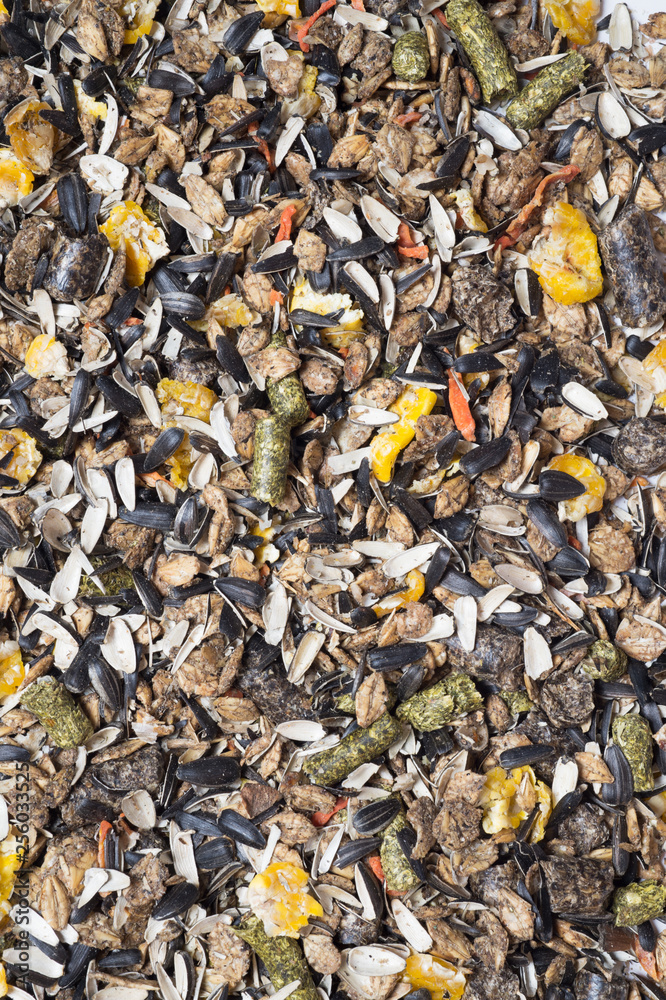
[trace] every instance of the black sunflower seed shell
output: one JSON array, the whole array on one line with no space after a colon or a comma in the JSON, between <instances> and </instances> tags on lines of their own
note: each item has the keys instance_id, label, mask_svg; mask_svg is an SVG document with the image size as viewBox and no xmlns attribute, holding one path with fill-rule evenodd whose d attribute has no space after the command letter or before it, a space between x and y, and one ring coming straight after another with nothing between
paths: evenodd
<instances>
[{"instance_id":1,"label":"black sunflower seed shell","mask_svg":"<svg viewBox=\"0 0 666 1000\"><path fill-rule=\"evenodd\" d=\"M388 797L384 799L379 799L364 806L353 815L353 825L359 834L363 836L371 836L386 828L400 811L400 803L396 798Z\"/></svg>"},{"instance_id":2,"label":"black sunflower seed shell","mask_svg":"<svg viewBox=\"0 0 666 1000\"><path fill-rule=\"evenodd\" d=\"M262 11L257 11L245 15L235 20L223 35L221 45L230 55L237 56L241 54L261 25L264 18Z\"/></svg>"},{"instance_id":3,"label":"black sunflower seed shell","mask_svg":"<svg viewBox=\"0 0 666 1000\"><path fill-rule=\"evenodd\" d=\"M10 548L19 546L21 542L20 536L15 524L11 519L9 515L4 509L0 508L0 549L4 550Z\"/></svg>"},{"instance_id":4,"label":"black sunflower seed shell","mask_svg":"<svg viewBox=\"0 0 666 1000\"><path fill-rule=\"evenodd\" d=\"M484 444L480 445L463 456L460 461L460 469L470 478L480 475L502 462L509 450L511 442L507 435L496 439Z\"/></svg>"},{"instance_id":5,"label":"black sunflower seed shell","mask_svg":"<svg viewBox=\"0 0 666 1000\"><path fill-rule=\"evenodd\" d=\"M456 371L462 374L485 372L505 368L505 365L494 355L488 352L476 351L457 358L453 366Z\"/></svg>"},{"instance_id":6,"label":"black sunflower seed shell","mask_svg":"<svg viewBox=\"0 0 666 1000\"><path fill-rule=\"evenodd\" d=\"M499 759L500 766L506 770L525 766L529 766L542 761L552 756L554 752L554 748L550 746L536 744L528 746L521 746L509 749L501 753Z\"/></svg>"},{"instance_id":7,"label":"black sunflower seed shell","mask_svg":"<svg viewBox=\"0 0 666 1000\"><path fill-rule=\"evenodd\" d=\"M205 308L204 304L199 297L187 292L173 291L169 291L160 295L164 311L168 313L172 313L185 319L192 319L197 320L202 319L205 313Z\"/></svg>"},{"instance_id":8,"label":"black sunflower seed shell","mask_svg":"<svg viewBox=\"0 0 666 1000\"><path fill-rule=\"evenodd\" d=\"M128 416L139 416L143 411L139 398L123 389L113 378L106 376L99 376L96 380L96 387L110 404L111 408L119 412Z\"/></svg>"},{"instance_id":9,"label":"black sunflower seed shell","mask_svg":"<svg viewBox=\"0 0 666 1000\"><path fill-rule=\"evenodd\" d=\"M88 664L88 673L91 685L102 700L112 711L117 711L121 708L123 701L123 692L121 678L102 658L92 657Z\"/></svg>"},{"instance_id":10,"label":"black sunflower seed shell","mask_svg":"<svg viewBox=\"0 0 666 1000\"><path fill-rule=\"evenodd\" d=\"M570 579L585 575L589 569L589 563L585 556L572 546L567 545L559 551L553 559L547 564L549 569L566 578Z\"/></svg>"},{"instance_id":11,"label":"black sunflower seed shell","mask_svg":"<svg viewBox=\"0 0 666 1000\"><path fill-rule=\"evenodd\" d=\"M260 274L268 274L286 270L298 264L298 259L295 255L292 248L288 248L287 250L281 253L268 256L251 266L251 270L255 273Z\"/></svg>"},{"instance_id":12,"label":"black sunflower seed shell","mask_svg":"<svg viewBox=\"0 0 666 1000\"><path fill-rule=\"evenodd\" d=\"M222 868L234 860L233 846L230 840L227 836L219 836L201 845L195 852L195 858L198 868L205 871L210 871Z\"/></svg>"},{"instance_id":13,"label":"black sunflower seed shell","mask_svg":"<svg viewBox=\"0 0 666 1000\"><path fill-rule=\"evenodd\" d=\"M619 746L614 743L605 747L604 759L615 780L611 783L607 782L602 785L602 795L603 801L610 805L623 806L628 804L634 794L633 776L628 760Z\"/></svg>"},{"instance_id":14,"label":"black sunflower seed shell","mask_svg":"<svg viewBox=\"0 0 666 1000\"><path fill-rule=\"evenodd\" d=\"M202 758L179 765L177 771L177 776L179 780L195 785L213 788L225 787L236 782L240 779L240 765L234 758L223 756Z\"/></svg>"},{"instance_id":15,"label":"black sunflower seed shell","mask_svg":"<svg viewBox=\"0 0 666 1000\"><path fill-rule=\"evenodd\" d=\"M248 372L244 360L233 343L227 336L219 335L216 340L216 357L222 367L238 382L245 382L249 380Z\"/></svg>"},{"instance_id":16,"label":"black sunflower seed shell","mask_svg":"<svg viewBox=\"0 0 666 1000\"><path fill-rule=\"evenodd\" d=\"M147 473L155 471L169 458L175 453L182 443L185 436L185 432L182 428L174 427L169 427L160 433L149 451L145 456L143 466L143 472Z\"/></svg>"},{"instance_id":17,"label":"black sunflower seed shell","mask_svg":"<svg viewBox=\"0 0 666 1000\"><path fill-rule=\"evenodd\" d=\"M372 650L367 654L367 664L371 670L384 671L403 668L420 660L427 654L427 644L418 643L404 643Z\"/></svg>"},{"instance_id":18,"label":"black sunflower seed shell","mask_svg":"<svg viewBox=\"0 0 666 1000\"><path fill-rule=\"evenodd\" d=\"M538 481L540 499L556 503L574 499L586 493L586 487L579 482L576 478L562 471L552 469L542 471Z\"/></svg>"},{"instance_id":19,"label":"black sunflower seed shell","mask_svg":"<svg viewBox=\"0 0 666 1000\"><path fill-rule=\"evenodd\" d=\"M113 969L126 968L130 966L140 964L142 960L141 952L136 948L130 948L126 949L115 949L111 951L97 961L97 967L101 970L111 971Z\"/></svg>"},{"instance_id":20,"label":"black sunflower seed shell","mask_svg":"<svg viewBox=\"0 0 666 1000\"><path fill-rule=\"evenodd\" d=\"M567 533L563 524L559 519L555 510L542 499L537 498L529 500L526 506L528 517L545 538L553 545L563 547L567 545Z\"/></svg>"},{"instance_id":21,"label":"black sunflower seed shell","mask_svg":"<svg viewBox=\"0 0 666 1000\"><path fill-rule=\"evenodd\" d=\"M70 397L70 406L68 420L68 426L71 430L79 419L87 404L91 386L91 377L89 372L81 367L75 376Z\"/></svg>"},{"instance_id":22,"label":"black sunflower seed shell","mask_svg":"<svg viewBox=\"0 0 666 1000\"><path fill-rule=\"evenodd\" d=\"M381 843L380 838L370 837L355 841L350 841L339 849L334 862L337 868L344 869L356 863L371 854L377 851Z\"/></svg>"},{"instance_id":23,"label":"black sunflower seed shell","mask_svg":"<svg viewBox=\"0 0 666 1000\"><path fill-rule=\"evenodd\" d=\"M329 254L327 258L329 262L341 262L356 261L379 253L385 246L384 242L376 236L366 238L333 251Z\"/></svg>"},{"instance_id":24,"label":"black sunflower seed shell","mask_svg":"<svg viewBox=\"0 0 666 1000\"><path fill-rule=\"evenodd\" d=\"M240 578L228 577L220 577L215 580L215 588L229 600L235 603L243 604L254 609L262 608L267 596L264 588L258 583Z\"/></svg>"},{"instance_id":25,"label":"black sunflower seed shell","mask_svg":"<svg viewBox=\"0 0 666 1000\"><path fill-rule=\"evenodd\" d=\"M155 920L164 920L171 919L185 912L195 903L199 896L199 891L198 887L188 882L182 882L167 889L166 893L156 904L153 908L151 915Z\"/></svg>"},{"instance_id":26,"label":"black sunflower seed shell","mask_svg":"<svg viewBox=\"0 0 666 1000\"><path fill-rule=\"evenodd\" d=\"M135 588L143 605L151 616L158 618L162 616L164 608L161 595L153 583L144 576L136 571L132 571L132 576Z\"/></svg>"},{"instance_id":27,"label":"black sunflower seed shell","mask_svg":"<svg viewBox=\"0 0 666 1000\"><path fill-rule=\"evenodd\" d=\"M87 189L82 177L78 174L69 173L60 178L57 184L58 201L64 220L68 226L75 231L77 235L82 235L86 229L88 214L88 202Z\"/></svg>"},{"instance_id":28,"label":"black sunflower seed shell","mask_svg":"<svg viewBox=\"0 0 666 1000\"><path fill-rule=\"evenodd\" d=\"M176 505L149 502L137 504L133 512L123 506L119 507L118 515L120 519L129 523L162 531L171 531L177 511Z\"/></svg>"},{"instance_id":29,"label":"black sunflower seed shell","mask_svg":"<svg viewBox=\"0 0 666 1000\"><path fill-rule=\"evenodd\" d=\"M238 842L257 849L264 847L266 843L264 836L255 824L231 809L225 809L219 814L217 822L222 833Z\"/></svg>"},{"instance_id":30,"label":"black sunflower seed shell","mask_svg":"<svg viewBox=\"0 0 666 1000\"><path fill-rule=\"evenodd\" d=\"M31 755L30 751L27 748L8 744L0 745L0 761L30 761Z\"/></svg>"}]
</instances>

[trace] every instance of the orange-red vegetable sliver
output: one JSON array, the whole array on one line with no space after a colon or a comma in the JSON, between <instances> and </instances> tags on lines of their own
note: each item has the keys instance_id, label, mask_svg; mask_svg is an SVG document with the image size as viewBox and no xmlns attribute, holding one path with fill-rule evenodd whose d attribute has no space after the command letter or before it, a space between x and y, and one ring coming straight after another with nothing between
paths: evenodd
<instances>
[{"instance_id":1,"label":"orange-red vegetable sliver","mask_svg":"<svg viewBox=\"0 0 666 1000\"><path fill-rule=\"evenodd\" d=\"M449 404L456 427L460 432L465 440L470 441L475 441L475 422L470 410L469 405L462 392L453 371L449 371L448 375L449 379Z\"/></svg>"},{"instance_id":2,"label":"orange-red vegetable sliver","mask_svg":"<svg viewBox=\"0 0 666 1000\"><path fill-rule=\"evenodd\" d=\"M309 46L304 40L310 29L320 16L336 4L338 0L326 0L317 11L309 17L305 23L298 29L297 37L301 50L306 53L309 52Z\"/></svg>"}]
</instances>

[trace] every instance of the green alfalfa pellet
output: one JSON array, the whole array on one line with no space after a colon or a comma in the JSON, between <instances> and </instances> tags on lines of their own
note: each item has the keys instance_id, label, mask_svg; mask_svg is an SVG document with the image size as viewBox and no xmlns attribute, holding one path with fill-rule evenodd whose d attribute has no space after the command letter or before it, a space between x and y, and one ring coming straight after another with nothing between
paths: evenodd
<instances>
[{"instance_id":1,"label":"green alfalfa pellet","mask_svg":"<svg viewBox=\"0 0 666 1000\"><path fill-rule=\"evenodd\" d=\"M507 51L488 16L477 0L453 0L444 8L448 23L463 47L481 87L484 103L489 104L494 101L514 97L518 92L518 83L516 74Z\"/></svg>"},{"instance_id":2,"label":"green alfalfa pellet","mask_svg":"<svg viewBox=\"0 0 666 1000\"><path fill-rule=\"evenodd\" d=\"M249 945L263 962L275 991L300 979L300 986L290 995L295 1000L320 1000L319 994L313 982L308 965L304 958L300 944L297 939L285 936L269 937L264 928L262 921L254 915L244 917L239 926L230 928Z\"/></svg>"},{"instance_id":3,"label":"green alfalfa pellet","mask_svg":"<svg viewBox=\"0 0 666 1000\"><path fill-rule=\"evenodd\" d=\"M49 675L38 679L24 690L21 695L21 704L37 717L53 742L60 748L69 749L80 745L93 734L93 727L91 722L66 688L63 683Z\"/></svg>"},{"instance_id":4,"label":"green alfalfa pellet","mask_svg":"<svg viewBox=\"0 0 666 1000\"><path fill-rule=\"evenodd\" d=\"M583 79L587 68L584 57L579 52L569 52L561 59L543 68L510 104L506 112L506 118L513 127L529 130L538 127L558 105Z\"/></svg>"},{"instance_id":5,"label":"green alfalfa pellet","mask_svg":"<svg viewBox=\"0 0 666 1000\"><path fill-rule=\"evenodd\" d=\"M420 884L420 880L415 873L398 840L398 833L408 827L408 823L404 811L401 811L383 832L380 850L380 858L386 882L386 890L404 892L415 888Z\"/></svg>"},{"instance_id":6,"label":"green alfalfa pellet","mask_svg":"<svg viewBox=\"0 0 666 1000\"><path fill-rule=\"evenodd\" d=\"M251 493L257 499L275 506L281 502L285 494L290 451L290 430L288 425L278 417L271 415L258 421L255 430L253 471L251 487Z\"/></svg>"},{"instance_id":7,"label":"green alfalfa pellet","mask_svg":"<svg viewBox=\"0 0 666 1000\"><path fill-rule=\"evenodd\" d=\"M483 699L469 676L463 673L453 673L431 687L417 693L400 705L396 712L397 717L408 722L416 729L423 732L433 731L461 716L477 709L483 705Z\"/></svg>"},{"instance_id":8,"label":"green alfalfa pellet","mask_svg":"<svg viewBox=\"0 0 666 1000\"><path fill-rule=\"evenodd\" d=\"M274 416L279 417L290 429L305 421L309 413L309 408L301 380L295 372L277 380L268 378L266 387ZM277 348L286 346L286 335L279 329L273 336L270 343L270 347Z\"/></svg>"},{"instance_id":9,"label":"green alfalfa pellet","mask_svg":"<svg viewBox=\"0 0 666 1000\"><path fill-rule=\"evenodd\" d=\"M362 764L368 763L388 749L391 744L397 740L401 732L401 725L388 712L366 729L360 728L345 737L335 746L308 758L302 768L315 783L328 786L336 785Z\"/></svg>"}]
</instances>

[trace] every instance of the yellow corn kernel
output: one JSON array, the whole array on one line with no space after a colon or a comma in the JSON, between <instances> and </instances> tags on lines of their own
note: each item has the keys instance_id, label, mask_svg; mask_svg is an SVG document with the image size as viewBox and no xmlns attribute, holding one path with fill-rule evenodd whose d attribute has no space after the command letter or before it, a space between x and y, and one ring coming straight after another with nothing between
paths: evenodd
<instances>
[{"instance_id":1,"label":"yellow corn kernel","mask_svg":"<svg viewBox=\"0 0 666 1000\"><path fill-rule=\"evenodd\" d=\"M156 388L156 395L165 416L173 416L181 414L199 419L205 422L210 423L210 412L212 408L218 401L217 395L210 389L192 381L182 382L165 378L160 381Z\"/></svg>"},{"instance_id":2,"label":"yellow corn kernel","mask_svg":"<svg viewBox=\"0 0 666 1000\"><path fill-rule=\"evenodd\" d=\"M5 969L4 964L0 963L0 998L6 996L8 989L8 985L6 979L6 973ZM1 3L0 6L4 6Z\"/></svg>"},{"instance_id":3,"label":"yellow corn kernel","mask_svg":"<svg viewBox=\"0 0 666 1000\"><path fill-rule=\"evenodd\" d=\"M67 352L65 346L52 335L46 334L39 334L32 342L26 353L24 361L24 368L27 373L37 379L48 376L59 378L68 374L69 368L67 360Z\"/></svg>"},{"instance_id":4,"label":"yellow corn kernel","mask_svg":"<svg viewBox=\"0 0 666 1000\"><path fill-rule=\"evenodd\" d=\"M307 892L308 872L288 862L277 862L268 866L264 871L253 878L248 888L248 902L255 915L262 919L265 931L269 937L283 936L297 938L301 928L307 925L309 916L323 917L323 907Z\"/></svg>"},{"instance_id":5,"label":"yellow corn kernel","mask_svg":"<svg viewBox=\"0 0 666 1000\"><path fill-rule=\"evenodd\" d=\"M10 652L0 659L0 697L10 695L16 692L25 678L26 673L20 650L17 646L16 650Z\"/></svg>"},{"instance_id":6,"label":"yellow corn kernel","mask_svg":"<svg viewBox=\"0 0 666 1000\"><path fill-rule=\"evenodd\" d=\"M643 361L643 366L646 371L655 378L656 387L663 388L666 383L666 338L660 341L650 352ZM656 405L662 408L666 408L666 391L659 391L655 397L655 401Z\"/></svg>"},{"instance_id":7,"label":"yellow corn kernel","mask_svg":"<svg viewBox=\"0 0 666 1000\"><path fill-rule=\"evenodd\" d=\"M106 236L112 249L116 251L124 247L126 254L126 280L131 287L138 287L142 285L148 272L159 259L170 253L163 230L153 225L149 218L135 202L128 200L117 205L113 208L106 223L100 227L100 231Z\"/></svg>"},{"instance_id":8,"label":"yellow corn kernel","mask_svg":"<svg viewBox=\"0 0 666 1000\"><path fill-rule=\"evenodd\" d=\"M238 328L257 323L260 318L259 314L246 305L240 296L236 294L230 294L218 299L209 306L204 319L209 322L213 319L225 327Z\"/></svg>"},{"instance_id":9,"label":"yellow corn kernel","mask_svg":"<svg viewBox=\"0 0 666 1000\"><path fill-rule=\"evenodd\" d=\"M476 211L472 195L470 190L461 189L453 193L458 209L460 215L466 227L471 230L486 233L488 229L487 225Z\"/></svg>"},{"instance_id":10,"label":"yellow corn kernel","mask_svg":"<svg viewBox=\"0 0 666 1000\"><path fill-rule=\"evenodd\" d=\"M2 471L7 475L14 478L22 485L26 484L36 473L41 463L42 455L37 449L35 440L25 432L16 428L0 432L0 460L4 458L11 452L13 456L7 465L3 464Z\"/></svg>"},{"instance_id":11,"label":"yellow corn kernel","mask_svg":"<svg viewBox=\"0 0 666 1000\"><path fill-rule=\"evenodd\" d=\"M30 170L15 156L11 150L0 150L0 208L14 207L19 204L20 199L31 193L33 188L34 176Z\"/></svg>"},{"instance_id":12,"label":"yellow corn kernel","mask_svg":"<svg viewBox=\"0 0 666 1000\"><path fill-rule=\"evenodd\" d=\"M382 617L394 610L406 607L409 603L417 601L421 598L425 590L425 577L419 570L413 570L406 574L405 578L407 586L405 590L391 595L384 598L374 605L373 609L378 617Z\"/></svg>"},{"instance_id":13,"label":"yellow corn kernel","mask_svg":"<svg viewBox=\"0 0 666 1000\"><path fill-rule=\"evenodd\" d=\"M120 13L127 19L128 23L124 33L124 44L134 44L140 37L149 33L152 27L155 15L160 4L160 0L136 0L127 0L120 8Z\"/></svg>"},{"instance_id":14,"label":"yellow corn kernel","mask_svg":"<svg viewBox=\"0 0 666 1000\"><path fill-rule=\"evenodd\" d=\"M16 105L6 116L3 123L13 151L22 163L34 174L48 174L51 166L56 135L55 127L40 117L40 111L52 110L49 104L29 98Z\"/></svg>"},{"instance_id":15,"label":"yellow corn kernel","mask_svg":"<svg viewBox=\"0 0 666 1000\"><path fill-rule=\"evenodd\" d=\"M538 275L541 286L556 302L566 305L586 302L603 292L603 281L597 239L582 211L565 202L559 202L546 211L543 219L544 225L550 227L550 232L546 239L540 239L528 255L530 266Z\"/></svg>"},{"instance_id":16,"label":"yellow corn kernel","mask_svg":"<svg viewBox=\"0 0 666 1000\"><path fill-rule=\"evenodd\" d=\"M411 985L413 990L425 988L430 992L432 1000L459 1000L464 991L466 982L463 973L452 964L436 955L417 953L412 953L406 961L406 967L402 977Z\"/></svg>"},{"instance_id":17,"label":"yellow corn kernel","mask_svg":"<svg viewBox=\"0 0 666 1000\"><path fill-rule=\"evenodd\" d=\"M514 768L509 772L498 766L488 772L479 802L483 810L483 828L486 833L493 834L505 829L515 829L528 817L536 805L539 809L537 817L532 826L529 836L530 842L535 843L543 839L547 822L552 810L552 798L550 790L544 782L537 780L531 767Z\"/></svg>"},{"instance_id":18,"label":"yellow corn kernel","mask_svg":"<svg viewBox=\"0 0 666 1000\"><path fill-rule=\"evenodd\" d=\"M561 503L561 511L565 518L574 522L578 521L588 514L601 510L603 506L603 499L606 489L606 481L599 473L596 467L589 459L571 454L564 454L555 457L547 468L565 472L575 478L586 487L586 492L578 497Z\"/></svg>"},{"instance_id":19,"label":"yellow corn kernel","mask_svg":"<svg viewBox=\"0 0 666 1000\"><path fill-rule=\"evenodd\" d=\"M370 445L371 451L370 463L373 472L380 482L390 482L394 465L398 455L412 440L415 434L417 421L420 416L430 414L437 401L437 395L429 389L409 386L401 394L395 402L389 407L389 411L398 415L400 419L375 436Z\"/></svg>"},{"instance_id":20,"label":"yellow corn kernel","mask_svg":"<svg viewBox=\"0 0 666 1000\"><path fill-rule=\"evenodd\" d=\"M75 94L78 110L82 113L96 119L106 120L108 112L108 108L105 102L95 100L84 92L82 84L78 79L74 81Z\"/></svg>"},{"instance_id":21,"label":"yellow corn kernel","mask_svg":"<svg viewBox=\"0 0 666 1000\"><path fill-rule=\"evenodd\" d=\"M271 13L286 16L292 19L297 19L301 17L301 14L298 0L257 0L257 6L266 14Z\"/></svg>"},{"instance_id":22,"label":"yellow corn kernel","mask_svg":"<svg viewBox=\"0 0 666 1000\"><path fill-rule=\"evenodd\" d=\"M0 843L0 922L8 914L11 908L10 901L14 887L16 873L21 866L21 860L18 853L18 846L15 835L11 834Z\"/></svg>"}]
</instances>

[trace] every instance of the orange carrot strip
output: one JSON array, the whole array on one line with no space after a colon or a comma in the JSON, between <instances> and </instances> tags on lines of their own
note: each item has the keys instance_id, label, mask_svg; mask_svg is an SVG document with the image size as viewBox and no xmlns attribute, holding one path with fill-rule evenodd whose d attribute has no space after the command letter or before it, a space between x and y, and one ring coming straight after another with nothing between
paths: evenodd
<instances>
[{"instance_id":1,"label":"orange carrot strip","mask_svg":"<svg viewBox=\"0 0 666 1000\"><path fill-rule=\"evenodd\" d=\"M351 5L354 9L365 12L365 8L362 0L351 0Z\"/></svg>"},{"instance_id":2,"label":"orange carrot strip","mask_svg":"<svg viewBox=\"0 0 666 1000\"><path fill-rule=\"evenodd\" d=\"M336 5L337 0L325 0L317 11L308 18L305 22L298 30L297 37L301 50L306 53L309 52L309 46L304 40L310 29L316 22L320 16L332 7Z\"/></svg>"},{"instance_id":3,"label":"orange carrot strip","mask_svg":"<svg viewBox=\"0 0 666 1000\"><path fill-rule=\"evenodd\" d=\"M275 168L273 157L273 155L265 139L254 137L256 142L257 142L259 149L266 159L270 173L274 172Z\"/></svg>"},{"instance_id":4,"label":"orange carrot strip","mask_svg":"<svg viewBox=\"0 0 666 1000\"><path fill-rule=\"evenodd\" d=\"M107 835L112 829L112 824L107 821L102 821L100 824L98 840L98 865L102 868L106 867L104 861L104 843Z\"/></svg>"},{"instance_id":5,"label":"orange carrot strip","mask_svg":"<svg viewBox=\"0 0 666 1000\"><path fill-rule=\"evenodd\" d=\"M440 22L447 30L451 30L447 20L443 12L439 9L436 9L431 12L438 18Z\"/></svg>"},{"instance_id":6,"label":"orange carrot strip","mask_svg":"<svg viewBox=\"0 0 666 1000\"><path fill-rule=\"evenodd\" d=\"M290 238L293 216L296 211L296 206L292 204L287 206L282 212L281 217L280 226L277 233L275 241L277 243Z\"/></svg>"},{"instance_id":7,"label":"orange carrot strip","mask_svg":"<svg viewBox=\"0 0 666 1000\"><path fill-rule=\"evenodd\" d=\"M283 304L284 298L282 293L275 289L272 289L270 293L270 304L275 306L275 303Z\"/></svg>"},{"instance_id":8,"label":"orange carrot strip","mask_svg":"<svg viewBox=\"0 0 666 1000\"><path fill-rule=\"evenodd\" d=\"M427 259L428 257L428 248L424 245L408 247L405 247L398 245L398 253L408 258Z\"/></svg>"},{"instance_id":9,"label":"orange carrot strip","mask_svg":"<svg viewBox=\"0 0 666 1000\"><path fill-rule=\"evenodd\" d=\"M414 240L412 238L408 224L400 221L398 229L398 241L401 246L411 247L415 246Z\"/></svg>"},{"instance_id":10,"label":"orange carrot strip","mask_svg":"<svg viewBox=\"0 0 666 1000\"><path fill-rule=\"evenodd\" d=\"M419 121L422 116L422 114L418 112L409 112L398 116L394 119L395 123L403 127Z\"/></svg>"},{"instance_id":11,"label":"orange carrot strip","mask_svg":"<svg viewBox=\"0 0 666 1000\"><path fill-rule=\"evenodd\" d=\"M377 855L371 856L366 860L369 866L380 882L385 881L385 876L380 857Z\"/></svg>"},{"instance_id":12,"label":"orange carrot strip","mask_svg":"<svg viewBox=\"0 0 666 1000\"><path fill-rule=\"evenodd\" d=\"M330 812L316 812L311 816L311 820L314 825L318 827L326 825L333 815L342 809L345 808L348 802L348 798L338 798L334 807Z\"/></svg>"},{"instance_id":13,"label":"orange carrot strip","mask_svg":"<svg viewBox=\"0 0 666 1000\"><path fill-rule=\"evenodd\" d=\"M453 371L449 370L448 374L449 382L449 404L456 427L467 441L475 441L475 422L470 410L468 401L465 398L459 384Z\"/></svg>"},{"instance_id":14,"label":"orange carrot strip","mask_svg":"<svg viewBox=\"0 0 666 1000\"><path fill-rule=\"evenodd\" d=\"M533 197L521 210L517 217L508 227L505 233L496 241L495 246L506 248L514 245L527 227L530 218L534 210L542 205L544 193L547 187L554 182L559 181L567 183L576 177L580 172L580 168L574 164L570 164L544 178L538 186Z\"/></svg>"}]
</instances>

